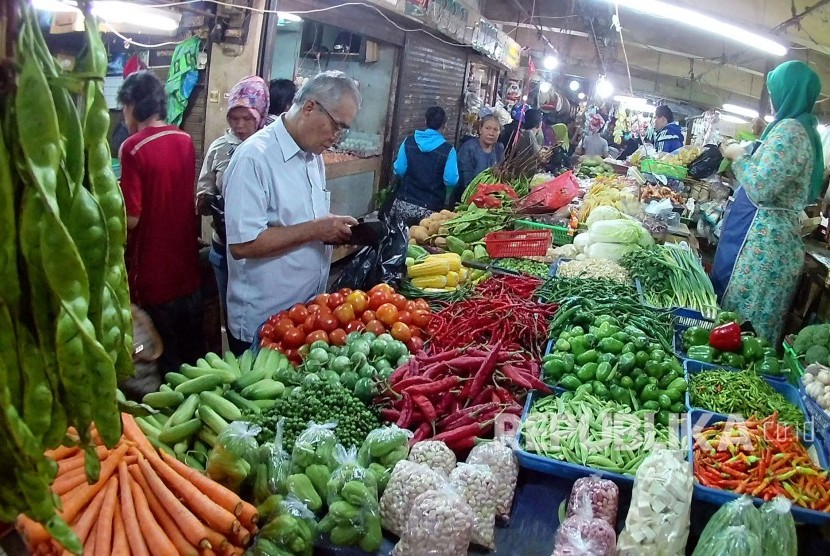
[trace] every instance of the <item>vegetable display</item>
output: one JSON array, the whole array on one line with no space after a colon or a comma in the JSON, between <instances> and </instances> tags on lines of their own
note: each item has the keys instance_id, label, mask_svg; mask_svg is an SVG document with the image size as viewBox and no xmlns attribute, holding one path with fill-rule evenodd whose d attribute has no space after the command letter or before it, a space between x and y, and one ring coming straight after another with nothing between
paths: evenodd
<instances>
[{"instance_id":1,"label":"vegetable display","mask_svg":"<svg viewBox=\"0 0 830 556\"><path fill-rule=\"evenodd\" d=\"M468 280L468 269L462 266L461 255L454 253L443 253L445 254L429 255L418 261L407 261L407 277L415 288L444 290L451 291L456 289Z\"/></svg>"},{"instance_id":2,"label":"vegetable display","mask_svg":"<svg viewBox=\"0 0 830 556\"><path fill-rule=\"evenodd\" d=\"M720 364L738 369L749 368L757 373L772 376L782 376L782 369L775 349L765 340L742 332L737 322L741 318L733 313L723 312L718 314L713 330L697 326L688 327L682 334L682 347L687 358L706 363Z\"/></svg>"},{"instance_id":3,"label":"vegetable display","mask_svg":"<svg viewBox=\"0 0 830 556\"><path fill-rule=\"evenodd\" d=\"M36 15L30 3L8 3L6 44L16 55L16 60L4 60L6 88L0 102L0 237L0 350L3 354L0 387L2 458L6 465L0 507L0 519L11 523L20 511L41 523L72 553L80 553L81 546L63 518L55 514L56 500L48 491L58 469L43 456L45 449L56 448L64 439L68 424L74 428L87 455L85 471L90 481L99 480L99 463L91 436L91 423L108 447L114 447L122 434L115 385L132 375L132 320L124 259L126 224L123 197L112 170L108 142L109 114L102 90L108 55L87 2L80 6L85 13L84 54L77 62L78 72L64 72L49 52Z\"/></svg>"},{"instance_id":4,"label":"vegetable display","mask_svg":"<svg viewBox=\"0 0 830 556\"><path fill-rule=\"evenodd\" d=\"M48 454L54 460L59 471L54 485L55 493L61 497L63 518L70 524L83 547L83 554L157 554L162 555L199 554L209 550L225 554L242 554L258 522L258 511L234 493L191 469L170 455L156 452L130 415L122 414L125 437L109 450L96 435L96 457L100 458L101 471L97 482L87 483L83 475L85 454L78 448L62 447ZM32 553L49 553L58 541L52 538L44 527L24 516L20 516L16 524Z\"/></svg>"},{"instance_id":5,"label":"vegetable display","mask_svg":"<svg viewBox=\"0 0 830 556\"><path fill-rule=\"evenodd\" d=\"M589 279L612 280L624 284L631 284L630 277L626 269L611 261L604 259L587 259L583 260L576 260L560 263L556 275L557 278L574 278Z\"/></svg>"},{"instance_id":6,"label":"vegetable display","mask_svg":"<svg viewBox=\"0 0 830 556\"><path fill-rule=\"evenodd\" d=\"M801 380L804 386L804 392L814 400L826 414L830 417L830 369L829 369L814 364L807 367Z\"/></svg>"},{"instance_id":7,"label":"vegetable display","mask_svg":"<svg viewBox=\"0 0 830 556\"><path fill-rule=\"evenodd\" d=\"M708 556L712 554L732 555L736 556L743 555L761 556L765 551L762 543L763 527L761 515L759 511L748 497L742 497L725 504L713 515L702 532L693 556Z\"/></svg>"},{"instance_id":8,"label":"vegetable display","mask_svg":"<svg viewBox=\"0 0 830 556\"><path fill-rule=\"evenodd\" d=\"M648 417L653 417L653 411L645 409L634 411L628 406L612 401L604 401L583 391L575 395L567 393L559 397L549 396L536 401L531 408L522 427L522 441L525 450L546 457L615 473L633 475L646 457L657 448L680 449L680 439L676 430L654 425L648 422ZM630 439L617 432L616 426L625 426ZM591 426L592 423L602 426Z\"/></svg>"},{"instance_id":9,"label":"vegetable display","mask_svg":"<svg viewBox=\"0 0 830 556\"><path fill-rule=\"evenodd\" d=\"M800 408L789 402L782 394L778 392L763 378L750 371L731 371L718 369L690 374L689 389L690 402L692 406L718 413L763 418L777 413L779 420L783 423L793 425L804 425L805 417Z\"/></svg>"},{"instance_id":10,"label":"vegetable display","mask_svg":"<svg viewBox=\"0 0 830 556\"><path fill-rule=\"evenodd\" d=\"M613 218L620 218L620 211L633 203L639 207L639 202L635 193L625 190L629 184L622 176L609 175L596 178L588 191L580 208L579 217L581 222L589 222L592 214L595 210L607 208L614 209Z\"/></svg>"},{"instance_id":11,"label":"vegetable display","mask_svg":"<svg viewBox=\"0 0 830 556\"><path fill-rule=\"evenodd\" d=\"M793 344L793 349L806 366L814 363L818 363L824 365L830 365L830 324L820 324L816 325L810 325L802 329L795 338Z\"/></svg>"},{"instance_id":12,"label":"vegetable display","mask_svg":"<svg viewBox=\"0 0 830 556\"><path fill-rule=\"evenodd\" d=\"M463 212L459 211L456 216L444 224L449 234L469 244L480 241L490 232L502 230L508 226L508 222L512 217L512 213L505 208L497 208L487 209L471 205Z\"/></svg>"},{"instance_id":13,"label":"vegetable display","mask_svg":"<svg viewBox=\"0 0 830 556\"><path fill-rule=\"evenodd\" d=\"M738 494L745 494L769 500L781 494L797 505L817 511L830 511L830 482L827 477L827 471L821 469L814 464L807 450L799 439L796 429L779 423L776 414L761 420L752 419L742 422L722 421L707 427L693 430L694 474L698 482L704 486L728 490Z\"/></svg>"},{"instance_id":14,"label":"vegetable display","mask_svg":"<svg viewBox=\"0 0 830 556\"><path fill-rule=\"evenodd\" d=\"M544 279L548 277L550 265L543 263L526 259L516 258L502 258L494 261L494 266L505 269L520 272L529 276Z\"/></svg>"},{"instance_id":15,"label":"vegetable display","mask_svg":"<svg viewBox=\"0 0 830 556\"><path fill-rule=\"evenodd\" d=\"M614 176L615 174L613 167L603 161L601 157L595 156L588 156L583 159L577 171L576 176L584 178L596 178L602 176Z\"/></svg>"},{"instance_id":16,"label":"vegetable display","mask_svg":"<svg viewBox=\"0 0 830 556\"><path fill-rule=\"evenodd\" d=\"M421 220L418 225L410 227L409 231L410 239L410 243L414 242L419 245L432 245L437 236L442 234L446 236L446 229L442 229L446 222L456 217L456 213L446 210L442 210L431 215Z\"/></svg>"}]
</instances>

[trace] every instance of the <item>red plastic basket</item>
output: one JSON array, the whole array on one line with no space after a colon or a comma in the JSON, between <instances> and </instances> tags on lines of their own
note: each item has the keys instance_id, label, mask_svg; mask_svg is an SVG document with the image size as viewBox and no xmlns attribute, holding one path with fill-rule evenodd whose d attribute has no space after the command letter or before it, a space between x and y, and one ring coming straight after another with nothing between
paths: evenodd
<instances>
[{"instance_id":1,"label":"red plastic basket","mask_svg":"<svg viewBox=\"0 0 830 556\"><path fill-rule=\"evenodd\" d=\"M521 230L517 231L502 231L489 233L485 238L486 249L491 258L504 258L538 256L544 256L552 242L552 234L550 230Z\"/></svg>"}]
</instances>

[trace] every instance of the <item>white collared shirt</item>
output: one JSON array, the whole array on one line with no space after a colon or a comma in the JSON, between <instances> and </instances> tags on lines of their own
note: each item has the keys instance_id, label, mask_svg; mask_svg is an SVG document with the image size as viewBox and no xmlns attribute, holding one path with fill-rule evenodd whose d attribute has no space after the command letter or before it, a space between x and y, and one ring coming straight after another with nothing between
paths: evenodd
<instances>
[{"instance_id":1,"label":"white collared shirt","mask_svg":"<svg viewBox=\"0 0 830 556\"><path fill-rule=\"evenodd\" d=\"M236 149L224 177L226 232L228 246L253 241L268 227L296 225L329 215L331 195L326 188L325 169L322 157L302 151L286 129L282 117L258 132ZM228 255L229 276L227 304L229 331L238 340L252 341L258 328L268 317L297 303L304 303L326 289L333 248L315 240L274 257L237 260Z\"/></svg>"}]
</instances>

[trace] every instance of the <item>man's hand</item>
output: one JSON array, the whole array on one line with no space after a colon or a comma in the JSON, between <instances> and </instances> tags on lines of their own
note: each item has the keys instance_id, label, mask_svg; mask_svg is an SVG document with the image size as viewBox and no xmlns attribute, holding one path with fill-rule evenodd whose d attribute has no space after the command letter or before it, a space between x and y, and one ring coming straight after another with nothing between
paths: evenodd
<instances>
[{"instance_id":1,"label":"man's hand","mask_svg":"<svg viewBox=\"0 0 830 556\"><path fill-rule=\"evenodd\" d=\"M342 216L330 214L327 216L314 221L316 229L317 239L324 243L337 245L346 243L351 237L351 226L358 224L357 220L350 216Z\"/></svg>"}]
</instances>

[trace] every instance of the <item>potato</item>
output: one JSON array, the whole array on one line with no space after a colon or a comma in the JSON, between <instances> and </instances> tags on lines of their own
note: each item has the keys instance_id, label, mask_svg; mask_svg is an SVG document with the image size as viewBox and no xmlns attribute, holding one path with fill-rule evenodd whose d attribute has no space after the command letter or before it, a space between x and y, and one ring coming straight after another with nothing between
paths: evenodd
<instances>
[{"instance_id":1,"label":"potato","mask_svg":"<svg viewBox=\"0 0 830 556\"><path fill-rule=\"evenodd\" d=\"M410 237L414 239L419 243L425 242L430 235L433 235L426 227L422 226L412 226L410 229Z\"/></svg>"},{"instance_id":2,"label":"potato","mask_svg":"<svg viewBox=\"0 0 830 556\"><path fill-rule=\"evenodd\" d=\"M442 237L436 237L433 242L436 247L441 248L443 249L447 247L447 242L446 238Z\"/></svg>"},{"instance_id":3,"label":"potato","mask_svg":"<svg viewBox=\"0 0 830 556\"><path fill-rule=\"evenodd\" d=\"M441 223L436 221L432 221L427 228L429 236L430 235L436 235L441 227Z\"/></svg>"}]
</instances>

